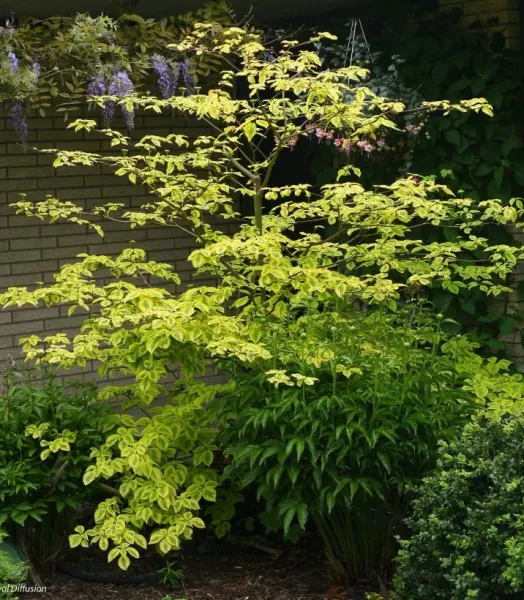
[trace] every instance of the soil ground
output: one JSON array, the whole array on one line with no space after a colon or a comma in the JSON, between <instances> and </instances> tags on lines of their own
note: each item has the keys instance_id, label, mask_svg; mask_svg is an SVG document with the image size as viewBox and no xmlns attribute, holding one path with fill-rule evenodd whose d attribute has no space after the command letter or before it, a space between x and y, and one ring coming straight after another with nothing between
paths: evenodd
<instances>
[{"instance_id":1,"label":"soil ground","mask_svg":"<svg viewBox=\"0 0 524 600\"><path fill-rule=\"evenodd\" d=\"M165 560L155 555L141 559L124 575L112 563L108 565L105 555L90 550L73 550L54 570L42 573L42 578L47 589L45 593L23 594L23 600L255 600L364 600L363 594L357 590L344 590L331 584L327 578L322 551L314 537L301 546L288 549L278 559L257 549L226 542L210 541L188 544L182 554L169 558L183 574L181 584L171 588L156 583L158 578L157 569L165 565ZM91 582L85 581L80 576L94 577L107 581L120 579L125 580L133 584ZM76 571L75 577L64 571Z\"/></svg>"}]
</instances>

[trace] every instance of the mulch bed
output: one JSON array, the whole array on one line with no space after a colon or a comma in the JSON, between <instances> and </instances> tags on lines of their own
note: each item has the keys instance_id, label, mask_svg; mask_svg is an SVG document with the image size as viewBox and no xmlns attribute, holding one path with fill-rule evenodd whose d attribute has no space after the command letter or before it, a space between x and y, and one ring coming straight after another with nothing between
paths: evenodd
<instances>
[{"instance_id":1,"label":"mulch bed","mask_svg":"<svg viewBox=\"0 0 524 600\"><path fill-rule=\"evenodd\" d=\"M23 594L23 600L190 600L330 600L364 600L364 596L358 592L344 591L331 585L327 579L322 552L317 540L313 538L298 548L292 548L276 559L259 550L225 542L209 540L187 544L180 556L168 558L183 572L183 582L175 589L152 583L158 568L165 565L165 561L154 555L137 560L125 576L134 580L134 585L89 582L67 574L58 568L51 572L43 573L42 578L48 590L44 593ZM94 575L106 580L122 577L122 573L112 563L108 566L106 556L90 550L73 550L64 560L63 569L76 570L79 574Z\"/></svg>"}]
</instances>

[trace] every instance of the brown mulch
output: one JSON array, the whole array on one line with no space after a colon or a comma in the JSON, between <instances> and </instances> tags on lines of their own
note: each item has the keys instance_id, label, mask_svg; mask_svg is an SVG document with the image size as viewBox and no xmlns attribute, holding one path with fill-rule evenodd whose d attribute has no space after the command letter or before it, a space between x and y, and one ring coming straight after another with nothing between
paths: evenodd
<instances>
[{"instance_id":1,"label":"brown mulch","mask_svg":"<svg viewBox=\"0 0 524 600\"><path fill-rule=\"evenodd\" d=\"M256 549L243 547L225 542L212 541L188 546L181 555L169 558L183 573L183 582L175 588L141 583L134 585L116 585L112 583L91 583L64 573L56 568L54 573L42 573L42 579L47 588L45 593L23 594L23 600L237 600L364 600L360 593L345 592L329 583L320 546L314 538L301 547L288 549L281 557L275 558ZM75 550L66 558L67 562L87 573L110 574L113 567L108 565L104 556L88 551ZM140 577L149 564L149 580L159 566L163 566L166 562L155 556L137 561L142 572L130 570L129 577ZM112 572L118 577L122 574L115 568Z\"/></svg>"}]
</instances>

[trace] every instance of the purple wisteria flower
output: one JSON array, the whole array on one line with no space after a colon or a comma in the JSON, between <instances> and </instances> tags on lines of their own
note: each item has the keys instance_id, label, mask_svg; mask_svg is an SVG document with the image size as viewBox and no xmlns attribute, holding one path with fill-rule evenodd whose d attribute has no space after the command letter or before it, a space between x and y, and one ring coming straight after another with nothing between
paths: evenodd
<instances>
[{"instance_id":1,"label":"purple wisteria flower","mask_svg":"<svg viewBox=\"0 0 524 600\"><path fill-rule=\"evenodd\" d=\"M37 81L39 77L41 72L41 67L38 62L34 62L32 66L32 71L36 76Z\"/></svg>"},{"instance_id":2,"label":"purple wisteria flower","mask_svg":"<svg viewBox=\"0 0 524 600\"><path fill-rule=\"evenodd\" d=\"M107 84L106 78L101 75L94 75L89 81L87 86L86 93L87 98L94 96L102 96L106 94ZM92 107L92 103L88 103L88 107L90 111ZM105 121L109 120L106 115L104 115ZM105 105L102 110L104 114ZM114 113L114 106L113 111Z\"/></svg>"},{"instance_id":3,"label":"purple wisteria flower","mask_svg":"<svg viewBox=\"0 0 524 600\"><path fill-rule=\"evenodd\" d=\"M120 70L114 74L109 84L108 94L123 99L133 94L135 88L129 76L126 71ZM134 110L129 110L123 105L121 109L127 128L130 130L134 128ZM104 107L103 111L105 120L110 121L114 114L115 108L115 102L109 100Z\"/></svg>"},{"instance_id":4,"label":"purple wisteria flower","mask_svg":"<svg viewBox=\"0 0 524 600\"><path fill-rule=\"evenodd\" d=\"M108 126L112 119L113 119L115 111L115 102L113 101L106 101L102 109L102 115L103 119L107 126Z\"/></svg>"},{"instance_id":5,"label":"purple wisteria flower","mask_svg":"<svg viewBox=\"0 0 524 600\"><path fill-rule=\"evenodd\" d=\"M96 96L101 96L106 94L107 83L105 77L101 75L97 75L92 77L88 83L86 93L87 97Z\"/></svg>"},{"instance_id":6,"label":"purple wisteria flower","mask_svg":"<svg viewBox=\"0 0 524 600\"><path fill-rule=\"evenodd\" d=\"M180 62L176 62L174 67L174 71L172 79L170 94L172 96L176 95L176 94L178 90L180 75L181 75L182 63Z\"/></svg>"},{"instance_id":7,"label":"purple wisteria flower","mask_svg":"<svg viewBox=\"0 0 524 600\"><path fill-rule=\"evenodd\" d=\"M13 51L9 51L8 54L8 59L10 63L12 72L14 72L18 70L19 66L19 61L16 55Z\"/></svg>"},{"instance_id":8,"label":"purple wisteria flower","mask_svg":"<svg viewBox=\"0 0 524 600\"><path fill-rule=\"evenodd\" d=\"M179 85L180 77L182 80L186 89L186 94L191 95L195 93L195 88L192 74L191 73L191 62L187 58L182 61L178 61L175 63L170 94L172 96L176 95Z\"/></svg>"},{"instance_id":9,"label":"purple wisteria flower","mask_svg":"<svg viewBox=\"0 0 524 600\"><path fill-rule=\"evenodd\" d=\"M15 101L10 111L10 116L12 121L13 127L19 138L24 139L26 138L28 133L28 129L23 106L20 101Z\"/></svg>"},{"instance_id":10,"label":"purple wisteria flower","mask_svg":"<svg viewBox=\"0 0 524 600\"><path fill-rule=\"evenodd\" d=\"M151 58L152 66L157 75L158 85L163 98L168 98L172 95L173 83L173 79L170 67L165 58L159 54L154 54Z\"/></svg>"},{"instance_id":11,"label":"purple wisteria flower","mask_svg":"<svg viewBox=\"0 0 524 600\"><path fill-rule=\"evenodd\" d=\"M191 72L191 65L190 60L186 58L182 63L181 70L182 76L186 90L187 95L191 95L195 93L194 81Z\"/></svg>"}]
</instances>

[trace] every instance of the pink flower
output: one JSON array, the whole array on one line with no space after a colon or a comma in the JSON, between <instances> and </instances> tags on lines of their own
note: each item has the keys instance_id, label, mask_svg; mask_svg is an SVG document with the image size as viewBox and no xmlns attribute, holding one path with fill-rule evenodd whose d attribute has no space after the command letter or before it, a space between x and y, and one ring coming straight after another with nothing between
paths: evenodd
<instances>
[{"instance_id":1,"label":"pink flower","mask_svg":"<svg viewBox=\"0 0 524 600\"><path fill-rule=\"evenodd\" d=\"M343 138L335 138L334 140L334 144L337 148L338 147L342 146L343 140L344 142Z\"/></svg>"},{"instance_id":2,"label":"pink flower","mask_svg":"<svg viewBox=\"0 0 524 600\"><path fill-rule=\"evenodd\" d=\"M298 141L298 135L293 135L288 141L288 146L290 147L291 151L294 151L297 143Z\"/></svg>"},{"instance_id":3,"label":"pink flower","mask_svg":"<svg viewBox=\"0 0 524 600\"><path fill-rule=\"evenodd\" d=\"M332 140L334 136L334 132L332 130L330 131L325 133L325 136L326 140L330 141Z\"/></svg>"},{"instance_id":4,"label":"pink flower","mask_svg":"<svg viewBox=\"0 0 524 600\"><path fill-rule=\"evenodd\" d=\"M362 150L366 146L367 142L363 140L359 140L357 143L357 147L361 149Z\"/></svg>"},{"instance_id":5,"label":"pink flower","mask_svg":"<svg viewBox=\"0 0 524 600\"><path fill-rule=\"evenodd\" d=\"M369 154L370 153L373 151L374 147L372 144L368 143L366 143L363 148L363 151Z\"/></svg>"},{"instance_id":6,"label":"pink flower","mask_svg":"<svg viewBox=\"0 0 524 600\"><path fill-rule=\"evenodd\" d=\"M386 145L386 141L385 138L380 138L377 142L377 146L380 148L384 147Z\"/></svg>"},{"instance_id":7,"label":"pink flower","mask_svg":"<svg viewBox=\"0 0 524 600\"><path fill-rule=\"evenodd\" d=\"M412 177L411 180L416 184L418 184L420 181L420 179L416 177Z\"/></svg>"}]
</instances>

